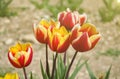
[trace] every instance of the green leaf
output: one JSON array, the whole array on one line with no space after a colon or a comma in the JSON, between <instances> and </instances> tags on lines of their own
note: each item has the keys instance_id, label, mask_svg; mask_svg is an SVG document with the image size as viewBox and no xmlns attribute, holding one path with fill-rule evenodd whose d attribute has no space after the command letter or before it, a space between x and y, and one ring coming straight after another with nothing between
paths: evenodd
<instances>
[{"instance_id":1,"label":"green leaf","mask_svg":"<svg viewBox=\"0 0 120 79\"><path fill-rule=\"evenodd\" d=\"M0 17L4 17L7 16L7 17L16 15L17 13L10 10L9 11L9 7L10 3L14 0L0 0Z\"/></svg>"},{"instance_id":2,"label":"green leaf","mask_svg":"<svg viewBox=\"0 0 120 79\"><path fill-rule=\"evenodd\" d=\"M44 8L48 8L49 6L49 0L42 0L42 3L37 2L39 1L34 0L30 0L30 1L36 8L40 9Z\"/></svg>"},{"instance_id":3,"label":"green leaf","mask_svg":"<svg viewBox=\"0 0 120 79\"><path fill-rule=\"evenodd\" d=\"M8 8L8 5L13 1L11 0L7 0L7 3L6 1L3 7L4 8Z\"/></svg>"},{"instance_id":4,"label":"green leaf","mask_svg":"<svg viewBox=\"0 0 120 79\"><path fill-rule=\"evenodd\" d=\"M55 73L54 79L65 79L65 76L69 65L64 65L64 63L61 56L58 56L57 63L57 65Z\"/></svg>"},{"instance_id":5,"label":"green leaf","mask_svg":"<svg viewBox=\"0 0 120 79\"><path fill-rule=\"evenodd\" d=\"M109 10L105 8L101 8L100 10L99 8L99 13L103 22L107 22L112 21L115 15L115 12L111 10Z\"/></svg>"},{"instance_id":6,"label":"green leaf","mask_svg":"<svg viewBox=\"0 0 120 79\"><path fill-rule=\"evenodd\" d=\"M86 62L86 67L88 72L91 79L97 79L93 72L92 71L87 63Z\"/></svg>"},{"instance_id":7,"label":"green leaf","mask_svg":"<svg viewBox=\"0 0 120 79\"><path fill-rule=\"evenodd\" d=\"M59 77L57 79L64 79L67 70L67 66L65 66L63 60L62 60L61 56L59 56L57 61L57 68L56 71L57 71L57 76ZM55 79L56 79L56 78Z\"/></svg>"},{"instance_id":8,"label":"green leaf","mask_svg":"<svg viewBox=\"0 0 120 79\"><path fill-rule=\"evenodd\" d=\"M83 66L87 61L87 60L82 63L80 63L81 57L77 63L76 67L74 71L70 77L69 79L75 79L76 76Z\"/></svg>"},{"instance_id":9,"label":"green leaf","mask_svg":"<svg viewBox=\"0 0 120 79\"><path fill-rule=\"evenodd\" d=\"M116 49L109 49L103 52L98 53L101 55L109 56L113 56L117 57L120 56L120 50Z\"/></svg>"},{"instance_id":10,"label":"green leaf","mask_svg":"<svg viewBox=\"0 0 120 79\"><path fill-rule=\"evenodd\" d=\"M106 73L106 75L104 79L109 79L109 77L112 65L111 65Z\"/></svg>"},{"instance_id":11,"label":"green leaf","mask_svg":"<svg viewBox=\"0 0 120 79\"><path fill-rule=\"evenodd\" d=\"M67 8L68 6L71 10L75 11L73 10L79 9L80 4L84 1L83 0L79 0L75 1L76 0L71 1L73 0L70 1L68 0L68 2L67 6L68 4ZM72 4L71 5L71 3L72 3Z\"/></svg>"},{"instance_id":12,"label":"green leaf","mask_svg":"<svg viewBox=\"0 0 120 79\"><path fill-rule=\"evenodd\" d=\"M105 5L108 9L112 9L112 6L113 0L103 0L103 1Z\"/></svg>"},{"instance_id":13,"label":"green leaf","mask_svg":"<svg viewBox=\"0 0 120 79\"><path fill-rule=\"evenodd\" d=\"M43 78L44 79L48 79L47 73L44 71L43 66L41 61L40 60L40 65Z\"/></svg>"},{"instance_id":14,"label":"green leaf","mask_svg":"<svg viewBox=\"0 0 120 79\"><path fill-rule=\"evenodd\" d=\"M56 68L55 72L54 79L59 79L58 70Z\"/></svg>"},{"instance_id":15,"label":"green leaf","mask_svg":"<svg viewBox=\"0 0 120 79\"><path fill-rule=\"evenodd\" d=\"M44 7L42 3L41 4L38 2L34 0L30 0L30 1L36 8L40 9Z\"/></svg>"},{"instance_id":16,"label":"green leaf","mask_svg":"<svg viewBox=\"0 0 120 79\"><path fill-rule=\"evenodd\" d=\"M61 79L64 79L68 68L68 65L65 65L64 62L60 56L60 67L62 68L61 71Z\"/></svg>"},{"instance_id":17,"label":"green leaf","mask_svg":"<svg viewBox=\"0 0 120 79\"><path fill-rule=\"evenodd\" d=\"M30 75L30 79L33 79L33 75L31 71Z\"/></svg>"}]
</instances>

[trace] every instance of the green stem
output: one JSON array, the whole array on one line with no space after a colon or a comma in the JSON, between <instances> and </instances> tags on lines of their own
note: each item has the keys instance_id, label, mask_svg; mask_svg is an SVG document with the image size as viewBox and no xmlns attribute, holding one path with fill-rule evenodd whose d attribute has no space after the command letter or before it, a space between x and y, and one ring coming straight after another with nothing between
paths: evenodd
<instances>
[{"instance_id":1,"label":"green stem","mask_svg":"<svg viewBox=\"0 0 120 79\"><path fill-rule=\"evenodd\" d=\"M63 58L64 61L64 65L66 65L66 52L64 52L64 60Z\"/></svg>"},{"instance_id":2,"label":"green stem","mask_svg":"<svg viewBox=\"0 0 120 79\"><path fill-rule=\"evenodd\" d=\"M65 79L68 79L69 73L72 65L75 59L78 52L79 51L76 51L73 57L69 66L66 74Z\"/></svg>"},{"instance_id":3,"label":"green stem","mask_svg":"<svg viewBox=\"0 0 120 79\"><path fill-rule=\"evenodd\" d=\"M23 70L25 79L27 79L27 76L25 67L23 67Z\"/></svg>"},{"instance_id":4,"label":"green stem","mask_svg":"<svg viewBox=\"0 0 120 79\"><path fill-rule=\"evenodd\" d=\"M48 45L46 43L46 71L49 78L50 76L49 69L48 56Z\"/></svg>"},{"instance_id":5,"label":"green stem","mask_svg":"<svg viewBox=\"0 0 120 79\"><path fill-rule=\"evenodd\" d=\"M55 57L56 58L54 58L52 71L51 79L54 79L54 72L56 68L56 60L58 55L57 51Z\"/></svg>"}]
</instances>

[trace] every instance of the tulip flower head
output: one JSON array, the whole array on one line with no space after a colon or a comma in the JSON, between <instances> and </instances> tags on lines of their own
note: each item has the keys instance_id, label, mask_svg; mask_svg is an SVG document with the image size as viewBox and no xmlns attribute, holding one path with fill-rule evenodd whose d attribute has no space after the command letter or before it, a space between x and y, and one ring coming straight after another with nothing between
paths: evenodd
<instances>
[{"instance_id":1,"label":"tulip flower head","mask_svg":"<svg viewBox=\"0 0 120 79\"><path fill-rule=\"evenodd\" d=\"M7 73L4 78L2 77L0 77L0 79L19 79L19 77L17 73Z\"/></svg>"},{"instance_id":2,"label":"tulip flower head","mask_svg":"<svg viewBox=\"0 0 120 79\"><path fill-rule=\"evenodd\" d=\"M71 30L76 24L80 24L81 25L86 22L87 17L86 14L82 14L80 15L77 11L71 12L68 8L67 11L61 12L58 14L58 19L61 25L61 26L65 26L67 29Z\"/></svg>"},{"instance_id":3,"label":"tulip flower head","mask_svg":"<svg viewBox=\"0 0 120 79\"><path fill-rule=\"evenodd\" d=\"M72 29L71 37L72 43L71 43L73 48L78 51L80 52L84 52L89 50L93 48L99 40L101 36L100 35L98 31L97 31L95 26L93 24L87 23L85 24L84 24L80 27L81 26L77 25Z\"/></svg>"},{"instance_id":4,"label":"tulip flower head","mask_svg":"<svg viewBox=\"0 0 120 79\"><path fill-rule=\"evenodd\" d=\"M34 33L37 40L41 43L47 43L47 39L48 37L47 32L48 28L52 28L51 29L56 26L56 24L52 19L49 23L47 20L42 19L38 25L34 25L34 29L33 27L34 31Z\"/></svg>"},{"instance_id":5,"label":"tulip flower head","mask_svg":"<svg viewBox=\"0 0 120 79\"><path fill-rule=\"evenodd\" d=\"M68 32L64 26L60 26L62 27L54 27L51 31L49 28L48 33L48 44L51 49L52 50L58 52L56 53L61 53L66 51L69 46L70 42L70 33L68 33Z\"/></svg>"},{"instance_id":6,"label":"tulip flower head","mask_svg":"<svg viewBox=\"0 0 120 79\"><path fill-rule=\"evenodd\" d=\"M17 68L22 68L27 66L31 63L33 55L33 53L32 48L30 43L20 44L22 43L17 43L16 45L9 48L8 57L9 60L12 65Z\"/></svg>"}]
</instances>

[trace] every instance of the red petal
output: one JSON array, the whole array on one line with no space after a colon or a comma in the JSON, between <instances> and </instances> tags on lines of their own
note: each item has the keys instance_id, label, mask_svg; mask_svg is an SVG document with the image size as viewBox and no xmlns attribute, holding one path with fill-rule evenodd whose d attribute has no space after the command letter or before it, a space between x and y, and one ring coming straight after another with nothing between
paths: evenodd
<instances>
[{"instance_id":1,"label":"red petal","mask_svg":"<svg viewBox=\"0 0 120 79\"><path fill-rule=\"evenodd\" d=\"M98 32L95 26L96 25L94 25L90 23L86 23L82 25L80 31L83 32L87 32L89 36L89 37L95 34L98 34Z\"/></svg>"},{"instance_id":2,"label":"red petal","mask_svg":"<svg viewBox=\"0 0 120 79\"><path fill-rule=\"evenodd\" d=\"M72 45L75 50L82 52L90 50L91 46L90 39L89 41L88 33L85 32L81 35L83 36L80 36L74 40L72 41Z\"/></svg>"},{"instance_id":3,"label":"red petal","mask_svg":"<svg viewBox=\"0 0 120 79\"><path fill-rule=\"evenodd\" d=\"M81 15L79 21L80 25L81 25L86 22L87 18L86 14L82 14L84 15Z\"/></svg>"},{"instance_id":4,"label":"red petal","mask_svg":"<svg viewBox=\"0 0 120 79\"><path fill-rule=\"evenodd\" d=\"M14 63L14 59L13 61L10 55L11 52L8 52L8 58L10 62L13 66L17 68L21 68L21 66L15 62ZM11 53L11 55L12 55L12 54Z\"/></svg>"},{"instance_id":5,"label":"red petal","mask_svg":"<svg viewBox=\"0 0 120 79\"><path fill-rule=\"evenodd\" d=\"M72 28L70 40L73 41L76 37L77 39L78 33L78 29L79 31L80 27L81 26L77 25Z\"/></svg>"},{"instance_id":6,"label":"red petal","mask_svg":"<svg viewBox=\"0 0 120 79\"><path fill-rule=\"evenodd\" d=\"M70 44L70 37L68 37L65 41L57 50L58 53L62 53L66 51L68 48Z\"/></svg>"},{"instance_id":7,"label":"red petal","mask_svg":"<svg viewBox=\"0 0 120 79\"><path fill-rule=\"evenodd\" d=\"M63 26L64 26L68 29L72 29L72 28L74 25L73 18L73 14L70 12L68 12L64 18L63 21Z\"/></svg>"},{"instance_id":8,"label":"red petal","mask_svg":"<svg viewBox=\"0 0 120 79\"><path fill-rule=\"evenodd\" d=\"M21 67L24 67L25 65L25 57L26 56L22 55L18 58L18 62L20 63Z\"/></svg>"},{"instance_id":9,"label":"red petal","mask_svg":"<svg viewBox=\"0 0 120 79\"><path fill-rule=\"evenodd\" d=\"M41 43L46 43L47 41L47 39L45 39L45 35L42 30L41 31L38 27L36 30L36 34L35 35L37 40ZM46 34L47 34L47 33L46 32Z\"/></svg>"},{"instance_id":10,"label":"red petal","mask_svg":"<svg viewBox=\"0 0 120 79\"><path fill-rule=\"evenodd\" d=\"M27 66L31 63L33 56L33 52L31 47L29 48L28 49L28 53L30 53L27 61L25 64L25 66Z\"/></svg>"},{"instance_id":11,"label":"red petal","mask_svg":"<svg viewBox=\"0 0 120 79\"><path fill-rule=\"evenodd\" d=\"M54 35L52 42L53 51L56 51L59 43L59 39L57 35Z\"/></svg>"},{"instance_id":12,"label":"red petal","mask_svg":"<svg viewBox=\"0 0 120 79\"><path fill-rule=\"evenodd\" d=\"M63 23L63 17L64 17L66 13L64 12L62 12L58 14L58 19L60 22L62 26Z\"/></svg>"},{"instance_id":13,"label":"red petal","mask_svg":"<svg viewBox=\"0 0 120 79\"><path fill-rule=\"evenodd\" d=\"M90 42L91 40L92 45L91 49L95 47L96 43L100 40L101 35L99 34L95 34L97 35L94 35L90 37Z\"/></svg>"},{"instance_id":14,"label":"red petal","mask_svg":"<svg viewBox=\"0 0 120 79\"><path fill-rule=\"evenodd\" d=\"M72 12L68 19L69 21L69 29L72 29L73 27L76 23L76 18L73 16L75 16Z\"/></svg>"}]
</instances>

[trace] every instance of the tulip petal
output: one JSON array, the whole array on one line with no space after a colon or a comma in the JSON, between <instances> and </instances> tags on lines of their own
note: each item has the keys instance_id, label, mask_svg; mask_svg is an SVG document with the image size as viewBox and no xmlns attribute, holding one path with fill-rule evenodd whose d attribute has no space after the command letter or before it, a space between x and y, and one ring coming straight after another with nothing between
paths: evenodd
<instances>
[{"instance_id":1,"label":"tulip petal","mask_svg":"<svg viewBox=\"0 0 120 79\"><path fill-rule=\"evenodd\" d=\"M52 44L53 51L56 51L59 43L59 36L58 35L54 35L53 37Z\"/></svg>"},{"instance_id":2,"label":"tulip petal","mask_svg":"<svg viewBox=\"0 0 120 79\"><path fill-rule=\"evenodd\" d=\"M80 28L80 25L78 24L76 25L72 28L71 34L70 37L71 35L70 40L72 41L78 37L78 33Z\"/></svg>"},{"instance_id":3,"label":"tulip petal","mask_svg":"<svg viewBox=\"0 0 120 79\"><path fill-rule=\"evenodd\" d=\"M68 19L69 21L69 27L71 30L76 23L76 18L73 17L76 17L72 12Z\"/></svg>"},{"instance_id":4,"label":"tulip petal","mask_svg":"<svg viewBox=\"0 0 120 79\"><path fill-rule=\"evenodd\" d=\"M68 32L65 28L64 26L61 26L59 30L58 30L62 37L63 36L68 34Z\"/></svg>"},{"instance_id":5,"label":"tulip petal","mask_svg":"<svg viewBox=\"0 0 120 79\"><path fill-rule=\"evenodd\" d=\"M69 22L68 17L70 14L70 12L66 14L63 19L62 24L63 25L68 29L70 28L68 28L69 26Z\"/></svg>"},{"instance_id":6,"label":"tulip petal","mask_svg":"<svg viewBox=\"0 0 120 79\"><path fill-rule=\"evenodd\" d=\"M21 51L22 49L21 44L18 42L17 44L9 49L12 53L14 55L16 54L14 53Z\"/></svg>"},{"instance_id":7,"label":"tulip petal","mask_svg":"<svg viewBox=\"0 0 120 79\"><path fill-rule=\"evenodd\" d=\"M90 37L90 40L92 44L91 50L93 48L100 39L101 35L99 34L95 34L97 35L94 35Z\"/></svg>"},{"instance_id":8,"label":"tulip petal","mask_svg":"<svg viewBox=\"0 0 120 79\"><path fill-rule=\"evenodd\" d=\"M21 66L15 57L14 58L11 52L8 53L8 58L13 66L17 67L18 68L22 67Z\"/></svg>"},{"instance_id":9,"label":"tulip petal","mask_svg":"<svg viewBox=\"0 0 120 79\"><path fill-rule=\"evenodd\" d=\"M89 38L91 35L98 34L98 31L97 31L95 26L94 25L89 23L86 23L82 25L80 31L83 32L88 32Z\"/></svg>"},{"instance_id":10,"label":"tulip petal","mask_svg":"<svg viewBox=\"0 0 120 79\"><path fill-rule=\"evenodd\" d=\"M21 67L24 67L25 65L24 66L25 62L25 57L26 56L22 55L18 58L18 62L20 63Z\"/></svg>"},{"instance_id":11,"label":"tulip petal","mask_svg":"<svg viewBox=\"0 0 120 79\"><path fill-rule=\"evenodd\" d=\"M17 73L10 74L12 73L8 73L6 74L4 79L19 79L19 78Z\"/></svg>"},{"instance_id":12,"label":"tulip petal","mask_svg":"<svg viewBox=\"0 0 120 79\"><path fill-rule=\"evenodd\" d=\"M44 19L41 20L39 25L41 25L47 29L48 29L48 28L50 25L48 21Z\"/></svg>"},{"instance_id":13,"label":"tulip petal","mask_svg":"<svg viewBox=\"0 0 120 79\"><path fill-rule=\"evenodd\" d=\"M70 44L70 36L68 35L65 36L60 39L60 42L57 49L57 52L61 53L65 51L66 51Z\"/></svg>"},{"instance_id":14,"label":"tulip petal","mask_svg":"<svg viewBox=\"0 0 120 79\"><path fill-rule=\"evenodd\" d=\"M83 33L83 34L74 40L72 41L72 45L75 50L76 48L76 50L81 52L88 51L91 47L91 43L89 39L88 33L86 32Z\"/></svg>"},{"instance_id":15,"label":"tulip petal","mask_svg":"<svg viewBox=\"0 0 120 79\"><path fill-rule=\"evenodd\" d=\"M72 28L75 24L75 20L72 18L74 18L73 13L69 12L65 15L65 16L63 20L63 25L66 26L67 29L72 29Z\"/></svg>"},{"instance_id":16,"label":"tulip petal","mask_svg":"<svg viewBox=\"0 0 120 79\"><path fill-rule=\"evenodd\" d=\"M74 18L73 19L75 20L75 24L79 23L79 16L78 18L79 14L77 11L74 11L73 14L74 14Z\"/></svg>"},{"instance_id":17,"label":"tulip petal","mask_svg":"<svg viewBox=\"0 0 120 79\"><path fill-rule=\"evenodd\" d=\"M44 27L40 26L36 28L35 35L37 40L42 43L46 43L47 39L46 41L47 37L47 31Z\"/></svg>"},{"instance_id":18,"label":"tulip petal","mask_svg":"<svg viewBox=\"0 0 120 79\"><path fill-rule=\"evenodd\" d=\"M87 18L87 15L86 14L83 14L81 15L80 16L79 22L80 24L81 25L86 22Z\"/></svg>"},{"instance_id":19,"label":"tulip petal","mask_svg":"<svg viewBox=\"0 0 120 79\"><path fill-rule=\"evenodd\" d=\"M28 54L27 55L25 59L25 66L28 66L32 60L33 54L32 48L30 46L27 51Z\"/></svg>"},{"instance_id":20,"label":"tulip petal","mask_svg":"<svg viewBox=\"0 0 120 79\"><path fill-rule=\"evenodd\" d=\"M51 50L55 51L59 53L64 52L67 48L68 47L66 44L66 46L62 44L65 44L65 42L68 36L70 35L64 26L62 26L58 28L56 27L53 28L51 32L49 28L48 31L48 44L51 49ZM64 46L65 46L65 47L64 48Z\"/></svg>"},{"instance_id":21,"label":"tulip petal","mask_svg":"<svg viewBox=\"0 0 120 79\"><path fill-rule=\"evenodd\" d=\"M52 44L53 35L52 34L49 28L48 31L48 44L51 49L53 49Z\"/></svg>"},{"instance_id":22,"label":"tulip petal","mask_svg":"<svg viewBox=\"0 0 120 79\"><path fill-rule=\"evenodd\" d=\"M62 12L58 14L58 19L61 23L61 25L63 25L63 21L62 23L64 17L66 14L66 12Z\"/></svg>"}]
</instances>

